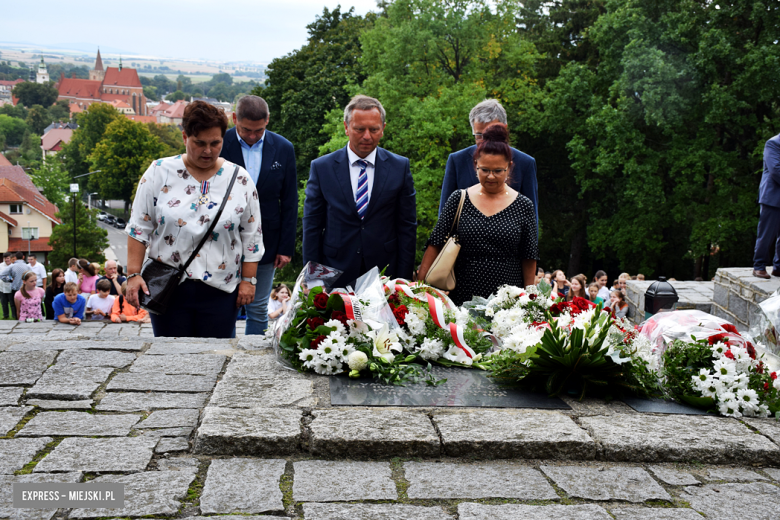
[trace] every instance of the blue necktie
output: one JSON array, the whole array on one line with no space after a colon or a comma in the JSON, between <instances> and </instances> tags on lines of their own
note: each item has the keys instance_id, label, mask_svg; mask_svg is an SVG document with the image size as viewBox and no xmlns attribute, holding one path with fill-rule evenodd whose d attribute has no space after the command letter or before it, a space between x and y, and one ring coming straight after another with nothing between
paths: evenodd
<instances>
[{"instance_id":1,"label":"blue necktie","mask_svg":"<svg viewBox=\"0 0 780 520\"><path fill-rule=\"evenodd\" d=\"M368 177L366 171L368 165L367 161L359 160L355 162L361 168L359 174L358 185L355 197L356 203L356 208L361 220L363 220L367 209L368 199Z\"/></svg>"}]
</instances>

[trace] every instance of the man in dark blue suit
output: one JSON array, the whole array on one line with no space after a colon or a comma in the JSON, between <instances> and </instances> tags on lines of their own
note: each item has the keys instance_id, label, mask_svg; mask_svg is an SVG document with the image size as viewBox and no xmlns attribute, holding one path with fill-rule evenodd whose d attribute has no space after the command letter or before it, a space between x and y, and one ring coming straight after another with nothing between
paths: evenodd
<instances>
[{"instance_id":1,"label":"man in dark blue suit","mask_svg":"<svg viewBox=\"0 0 780 520\"><path fill-rule=\"evenodd\" d=\"M360 95L353 98L344 110L344 126L349 142L347 146L312 162L305 194L303 225L303 262L314 261L344 271L336 284L343 287L354 282L359 276L375 266L391 277L411 278L414 263L416 240L416 194L411 173L409 160L378 147L385 125L385 112L379 100Z\"/></svg>"},{"instance_id":2,"label":"man in dark blue suit","mask_svg":"<svg viewBox=\"0 0 780 520\"><path fill-rule=\"evenodd\" d=\"M235 127L226 131L220 156L245 168L255 182L261 210L261 223L265 252L257 267L255 300L247 308L246 335L265 334L268 321L267 306L276 268L281 268L290 262L294 251L298 205L296 163L293 145L287 139L266 129L270 116L267 103L261 97L248 95L240 99L233 117Z\"/></svg>"},{"instance_id":3,"label":"man in dark blue suit","mask_svg":"<svg viewBox=\"0 0 780 520\"><path fill-rule=\"evenodd\" d=\"M472 146L449 155L445 171L439 207L439 216L450 195L458 189L466 189L478 183L473 156L477 145ZM512 147L513 154L511 180L508 184L517 191L528 198L533 204L538 224L538 201L536 171L536 162L532 157ZM477 142L481 141L484 129L495 123L507 124L507 117L506 112L499 102L493 99L488 99L478 104L470 111L469 118L473 133Z\"/></svg>"},{"instance_id":4,"label":"man in dark blue suit","mask_svg":"<svg viewBox=\"0 0 780 520\"><path fill-rule=\"evenodd\" d=\"M755 246L753 275L760 278L769 279L770 275L766 272L766 266L771 263L773 267L772 276L780 276L780 135L776 135L768 140L765 144L763 159L764 159L764 171L760 182L759 193L760 214L757 232L757 238Z\"/></svg>"}]
</instances>

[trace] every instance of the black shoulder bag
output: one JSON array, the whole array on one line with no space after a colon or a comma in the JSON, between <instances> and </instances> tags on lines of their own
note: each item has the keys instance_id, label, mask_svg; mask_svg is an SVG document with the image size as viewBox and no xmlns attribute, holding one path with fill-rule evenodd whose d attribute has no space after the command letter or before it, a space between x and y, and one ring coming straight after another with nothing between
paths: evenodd
<instances>
[{"instance_id":1,"label":"black shoulder bag","mask_svg":"<svg viewBox=\"0 0 780 520\"><path fill-rule=\"evenodd\" d=\"M146 295L143 291L139 291L139 302L141 307L154 314L161 315L165 313L172 297L187 269L195 258L206 241L210 238L215 227L220 218L231 192L238 173L237 165L221 205L204 236L189 258L183 266L174 267L149 257L142 267L141 274L150 294Z\"/></svg>"}]
</instances>

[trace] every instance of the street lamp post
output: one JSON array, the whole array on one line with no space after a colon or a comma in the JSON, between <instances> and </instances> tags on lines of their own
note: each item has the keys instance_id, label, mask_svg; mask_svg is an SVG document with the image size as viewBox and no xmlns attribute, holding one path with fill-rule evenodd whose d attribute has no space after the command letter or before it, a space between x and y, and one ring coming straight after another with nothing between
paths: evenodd
<instances>
[{"instance_id":1,"label":"street lamp post","mask_svg":"<svg viewBox=\"0 0 780 520\"><path fill-rule=\"evenodd\" d=\"M88 209L91 209L91 196L99 194L100 193L96 192L94 193L88 193Z\"/></svg>"}]
</instances>

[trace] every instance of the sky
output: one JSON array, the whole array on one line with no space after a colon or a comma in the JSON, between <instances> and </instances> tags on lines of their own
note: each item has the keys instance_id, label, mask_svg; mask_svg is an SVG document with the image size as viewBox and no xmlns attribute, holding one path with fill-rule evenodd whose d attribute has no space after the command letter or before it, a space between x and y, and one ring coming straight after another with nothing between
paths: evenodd
<instances>
[{"instance_id":1,"label":"sky","mask_svg":"<svg viewBox=\"0 0 780 520\"><path fill-rule=\"evenodd\" d=\"M225 61L255 61L267 63L305 45L307 36L306 26L322 13L324 6L332 10L340 4L344 12L353 6L358 15L377 10L375 0L225 0L218 1L190 0L136 0L129 2L100 2L39 0L34 2L16 2L12 9L4 9L0 18L0 42L16 42L61 47L71 45L87 50L90 46L140 55Z\"/></svg>"}]
</instances>

